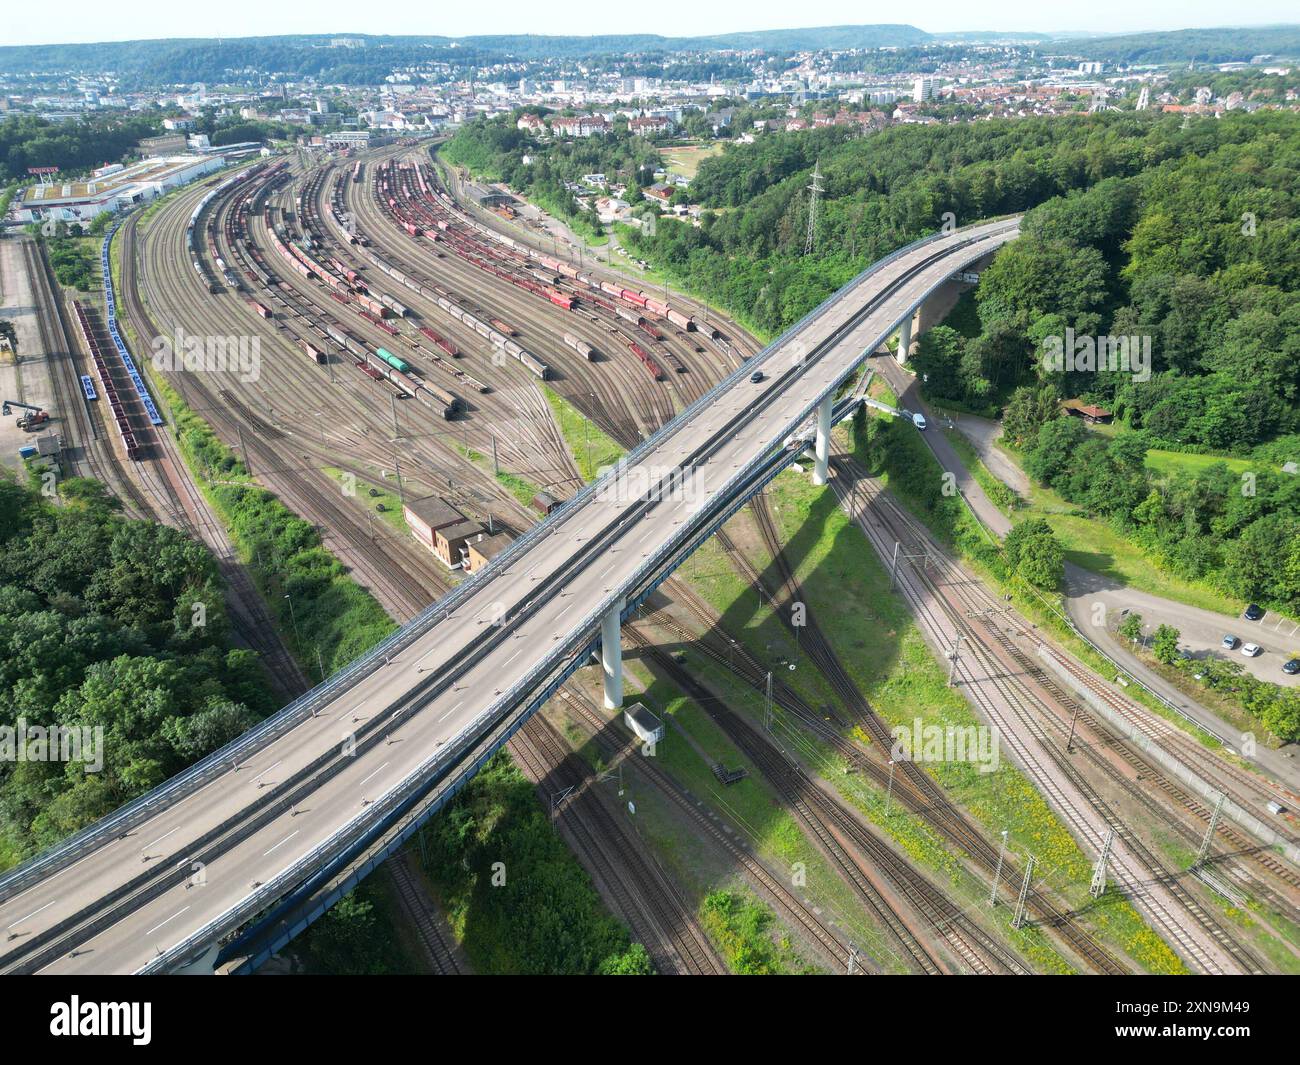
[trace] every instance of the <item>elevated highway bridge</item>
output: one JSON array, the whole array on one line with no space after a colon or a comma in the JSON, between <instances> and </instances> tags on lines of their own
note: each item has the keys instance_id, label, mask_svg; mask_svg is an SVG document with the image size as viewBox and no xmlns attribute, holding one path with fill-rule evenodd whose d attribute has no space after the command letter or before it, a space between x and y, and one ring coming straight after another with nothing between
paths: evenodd
<instances>
[{"instance_id":1,"label":"elevated highway bridge","mask_svg":"<svg viewBox=\"0 0 1300 1065\"><path fill-rule=\"evenodd\" d=\"M222 750L46 853L0 877L0 972L113 972L207 971L232 956L248 967L285 943L399 845L471 775L571 673L600 648L609 705L623 699L619 625L705 538L805 449L807 441L790 439L811 416L815 428L815 480L825 484L837 390L896 329L908 331L914 310L943 284L1018 235L1018 218L988 223L919 242L882 259L626 457L619 467L577 496L378 648Z\"/></svg>"}]
</instances>

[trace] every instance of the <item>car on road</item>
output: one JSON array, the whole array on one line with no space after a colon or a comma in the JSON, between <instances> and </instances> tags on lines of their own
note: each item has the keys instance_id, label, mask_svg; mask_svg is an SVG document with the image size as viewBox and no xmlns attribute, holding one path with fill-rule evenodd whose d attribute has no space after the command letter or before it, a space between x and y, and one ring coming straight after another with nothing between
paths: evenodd
<instances>
[{"instance_id":1,"label":"car on road","mask_svg":"<svg viewBox=\"0 0 1300 1065\"><path fill-rule=\"evenodd\" d=\"M1288 675L1295 675L1300 674L1300 658L1293 658L1283 663L1282 668L1283 672Z\"/></svg>"},{"instance_id":2,"label":"car on road","mask_svg":"<svg viewBox=\"0 0 1300 1065\"><path fill-rule=\"evenodd\" d=\"M1223 647L1229 650L1233 650L1237 648L1241 641L1235 635L1225 634L1221 642Z\"/></svg>"},{"instance_id":3,"label":"car on road","mask_svg":"<svg viewBox=\"0 0 1300 1065\"><path fill-rule=\"evenodd\" d=\"M927 427L927 422L923 414L919 413L914 413L912 416L912 420L915 427L920 431L925 431Z\"/></svg>"},{"instance_id":4,"label":"car on road","mask_svg":"<svg viewBox=\"0 0 1300 1065\"><path fill-rule=\"evenodd\" d=\"M1246 643L1241 649L1241 654L1246 657L1256 657L1262 654L1262 649L1259 644L1251 643Z\"/></svg>"},{"instance_id":5,"label":"car on road","mask_svg":"<svg viewBox=\"0 0 1300 1065\"><path fill-rule=\"evenodd\" d=\"M1253 621L1261 620L1266 612L1256 604L1251 603L1246 606L1243 616L1248 620Z\"/></svg>"},{"instance_id":6,"label":"car on road","mask_svg":"<svg viewBox=\"0 0 1300 1065\"><path fill-rule=\"evenodd\" d=\"M765 377L764 371L756 370L751 375L749 380L753 383L759 383L763 381Z\"/></svg>"}]
</instances>

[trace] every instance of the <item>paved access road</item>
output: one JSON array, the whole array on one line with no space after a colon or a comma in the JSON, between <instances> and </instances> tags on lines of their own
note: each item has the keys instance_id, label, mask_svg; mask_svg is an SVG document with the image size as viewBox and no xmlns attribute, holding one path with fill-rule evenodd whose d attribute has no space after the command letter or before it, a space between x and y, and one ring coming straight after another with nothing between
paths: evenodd
<instances>
[{"instance_id":1,"label":"paved access road","mask_svg":"<svg viewBox=\"0 0 1300 1065\"><path fill-rule=\"evenodd\" d=\"M948 235L887 262L783 344L741 369L712 402L653 437L637 464L652 485L682 467L694 472L687 490L649 501L643 493L598 493L550 522L527 549L485 569L458 604L409 647L339 693L325 707L220 776L178 798L123 835L111 838L36 883L6 897L0 884L0 924L12 938L0 941L0 968L68 972L132 972L217 919L241 912L258 886L316 856L331 836L356 819L373 817L380 804L442 748L502 713L510 689L552 668L560 649L595 631L600 617L652 569L727 486L775 449L919 300L963 266L980 258L1018 234L1015 219ZM295 772L323 760L324 767L309 794L289 808L287 783ZM376 725L390 711L418 707L398 725ZM379 742L358 754L350 746L377 728ZM205 833L239 829L223 841L204 846ZM103 920L104 926L77 931L87 914ZM755 385L748 374L760 364L768 377ZM109 903L134 882L130 898Z\"/></svg>"},{"instance_id":2,"label":"paved access road","mask_svg":"<svg viewBox=\"0 0 1300 1065\"><path fill-rule=\"evenodd\" d=\"M1280 671L1282 662L1300 652L1300 635L1291 623L1272 614L1255 623L1167 600L1120 584L1097 573L1067 562L1065 567L1066 607L1077 628L1102 646L1119 665L1234 750L1239 750L1243 739L1218 716L1161 677L1108 629L1093 624L1093 604L1103 602L1108 612L1126 609L1142 614L1148 634L1162 623L1171 624L1183 633L1179 644L1196 657L1218 655L1236 660L1262 679L1293 686L1300 682L1300 677L1288 677ZM925 413L931 424L923 436L943 469L953 472L962 493L984 525L1003 537L1013 523L995 506L966 469L929 406L920 397L915 377L899 366L892 357L880 357L874 363L904 407ZM1297 745L1289 744L1277 751L1261 747L1248 760L1284 786L1300 792L1300 757L1296 757ZM1229 633L1264 647L1264 655L1251 660L1221 647L1222 636ZM992 447L992 436L987 429L974 441L978 450ZM990 471L1001 477L1003 471L991 464ZM1023 490L1018 481L1010 480L1011 487Z\"/></svg>"}]
</instances>

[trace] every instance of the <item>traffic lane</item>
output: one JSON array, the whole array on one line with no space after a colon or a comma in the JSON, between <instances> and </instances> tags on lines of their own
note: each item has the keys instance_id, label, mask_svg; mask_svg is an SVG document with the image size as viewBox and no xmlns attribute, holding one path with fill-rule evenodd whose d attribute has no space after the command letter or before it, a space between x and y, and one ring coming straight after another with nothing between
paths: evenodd
<instances>
[{"instance_id":1,"label":"traffic lane","mask_svg":"<svg viewBox=\"0 0 1300 1065\"><path fill-rule=\"evenodd\" d=\"M828 358L825 363L819 363L815 370L805 373L796 383L800 392L804 393L803 398L805 402L810 402L815 395L829 387L843 371L835 367L834 361ZM884 314L888 314L894 303L908 298L906 292L894 300L886 300L883 307L876 310L859 328L869 328L877 331L882 328L879 318ZM746 460L749 450L742 438L746 433L734 438L735 444L729 451L739 451L741 460ZM752 405L752 400L743 395L729 408L729 412L736 413ZM706 493L706 496L711 494L719 488L722 482L729 478L731 472L725 469L718 479L718 483ZM698 435L698 439L705 439L716 426L711 425L701 429ZM502 665L507 666L523 652L517 650L506 658ZM757 430L766 416L761 416L747 424ZM178 911L167 918L168 923L176 921L182 917L182 911ZM519 564L503 572L507 575L515 574ZM612 570L604 576L610 580L617 580ZM648 534L644 532L637 542L643 541L647 538ZM516 634L516 638L526 638L529 633ZM382 786L384 777L376 783L376 787ZM394 781L388 786L396 786L400 779ZM401 686L394 680L393 687L397 688ZM727 458L736 457L728 453L723 456ZM742 463L732 463L732 467L737 467ZM785 430L783 429L776 436L783 435ZM712 464L706 464L706 468L710 468ZM619 549L615 548L611 553L615 553ZM557 632L552 638L558 638ZM491 656L489 656L489 665L491 665ZM159 916L155 912L150 916ZM447 715L440 715L441 719ZM924 279L929 279L927 274ZM764 389L764 394L769 390ZM236 809L239 803L235 803ZM693 429L696 424L692 423ZM389 694L393 694L390 689ZM257 835L253 839L258 839Z\"/></svg>"},{"instance_id":2,"label":"traffic lane","mask_svg":"<svg viewBox=\"0 0 1300 1065\"><path fill-rule=\"evenodd\" d=\"M996 444L1003 434L1003 427L999 421L962 413L957 415L953 423L955 429L971 442L984 464L994 476L1020 494L1027 496L1031 489L1029 478Z\"/></svg>"}]
</instances>

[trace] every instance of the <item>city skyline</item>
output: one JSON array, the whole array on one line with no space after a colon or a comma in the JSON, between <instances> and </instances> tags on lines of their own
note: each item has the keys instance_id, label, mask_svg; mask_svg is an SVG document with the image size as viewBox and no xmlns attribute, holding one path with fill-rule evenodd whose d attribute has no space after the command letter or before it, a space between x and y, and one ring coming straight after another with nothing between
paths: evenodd
<instances>
[{"instance_id":1,"label":"city skyline","mask_svg":"<svg viewBox=\"0 0 1300 1065\"><path fill-rule=\"evenodd\" d=\"M675 37L893 22L911 25L930 33L989 32L1104 35L1229 27L1256 27L1295 21L1292 6L1271 0L1253 5L1249 15L1227 15L1221 5L1201 0L1177 4L1165 2L1137 8L1114 0L1088 5L1087 9L1049 8L1019 0L972 10L969 5L943 0L927 5L922 17L910 18L891 13L873 16L846 0L821 0L792 14L784 4L716 4L705 10L683 3L660 5L652 15L541 8L512 0L494 6L491 16L475 10L452 10L431 15L423 7L401 1L388 7L385 25L361 24L354 6L339 0L322 0L309 18L294 10L269 8L246 0L230 0L215 14L206 9L146 3L124 12L76 0L59 10L66 16L55 35L37 8L20 7L10 16L4 46L76 44L180 38L238 38L300 34L477 36L510 33L544 36L594 36L616 34L654 34Z\"/></svg>"}]
</instances>

